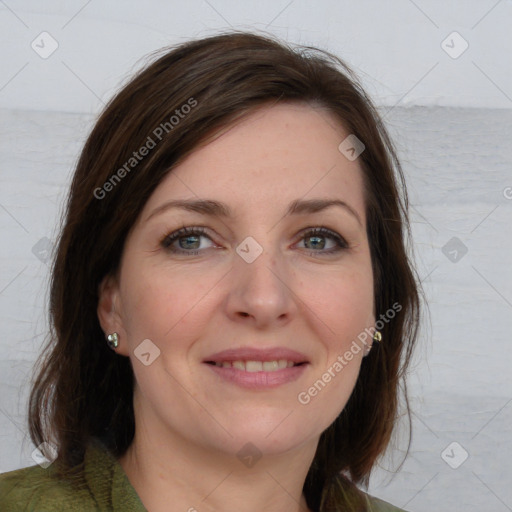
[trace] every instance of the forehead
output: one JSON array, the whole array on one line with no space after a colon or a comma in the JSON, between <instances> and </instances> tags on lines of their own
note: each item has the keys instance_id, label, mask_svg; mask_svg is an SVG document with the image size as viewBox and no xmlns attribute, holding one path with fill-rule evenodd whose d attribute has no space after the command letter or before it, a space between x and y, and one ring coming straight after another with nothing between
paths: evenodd
<instances>
[{"instance_id":1,"label":"forehead","mask_svg":"<svg viewBox=\"0 0 512 512\"><path fill-rule=\"evenodd\" d=\"M268 211L285 208L294 200L319 198L340 199L347 201L364 217L364 204L362 171L357 160L351 162L339 151L338 146L349 134L336 117L325 109L302 104L285 104L259 107L237 122L221 129L213 139L193 152L170 172L153 193L145 207L145 212L170 199L217 199L230 205L239 214Z\"/></svg>"}]
</instances>

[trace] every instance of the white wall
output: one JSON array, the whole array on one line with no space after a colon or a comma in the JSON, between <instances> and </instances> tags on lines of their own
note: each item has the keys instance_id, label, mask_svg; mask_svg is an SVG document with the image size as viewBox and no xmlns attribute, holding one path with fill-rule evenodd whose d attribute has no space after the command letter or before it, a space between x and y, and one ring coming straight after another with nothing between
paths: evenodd
<instances>
[{"instance_id":1,"label":"white wall","mask_svg":"<svg viewBox=\"0 0 512 512\"><path fill-rule=\"evenodd\" d=\"M449 2L441 0L393 0L382 2L375 0L322 0L313 2L305 0L264 0L241 2L234 0L190 0L186 2L153 0L142 3L133 0L101 2L97 1L48 1L26 0L17 3L11 0L0 4L0 38L2 50L0 88L13 79L0 93L0 107L79 112L95 112L112 94L120 79L127 76L139 58L162 46L230 27L266 30L300 43L326 46L346 59L359 70L369 89L383 104L392 105L401 100L401 105L429 105L512 108L512 69L508 57L511 51L510 22L512 15L512 2L508 0L457 0ZM456 30L470 47L457 58L452 58L441 48L441 43ZM30 48L32 40L41 46L39 34L47 31L58 43L58 49L48 59L43 59ZM463 47L463 42L451 37L446 43L455 57Z\"/></svg>"},{"instance_id":2,"label":"white wall","mask_svg":"<svg viewBox=\"0 0 512 512\"><path fill-rule=\"evenodd\" d=\"M512 73L510 64L512 1L333 1L278 1L238 2L226 0L190 1L185 4L155 0L144 2L6 2L0 4L0 229L3 241L0 245L0 396L0 472L35 464L29 455L34 450L26 434L25 409L31 367L38 353L46 325L48 266L36 248L56 238L60 211L76 158L95 114L148 53L163 46L230 27L267 30L295 42L326 47L341 56L359 72L367 88L380 106L397 142L408 179L412 206L414 249L430 306L432 327L426 325L410 382L414 424L411 452L400 473L390 481L384 470L375 473L370 492L410 511L453 510L497 512L512 510L512 461L512 388L510 344L512 329L512 228L512 147ZM45 30L59 43L57 50L45 60L33 51L30 43ZM440 45L451 32L458 31L470 46L457 58L450 57ZM456 236L469 251L455 264L443 252L444 245ZM444 44L452 55L463 47L455 35ZM461 460L462 448L470 455L456 470L450 467ZM440 456L452 441L459 446Z\"/></svg>"}]
</instances>

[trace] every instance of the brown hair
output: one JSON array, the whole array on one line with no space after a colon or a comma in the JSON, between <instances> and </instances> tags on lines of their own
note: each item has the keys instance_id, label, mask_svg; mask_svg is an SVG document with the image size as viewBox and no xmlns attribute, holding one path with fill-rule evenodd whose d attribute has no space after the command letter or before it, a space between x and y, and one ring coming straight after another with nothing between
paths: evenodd
<instances>
[{"instance_id":1,"label":"brown hair","mask_svg":"<svg viewBox=\"0 0 512 512\"><path fill-rule=\"evenodd\" d=\"M366 510L355 484L367 485L371 469L390 441L399 406L400 384L408 366L419 325L419 286L407 253L404 235L410 234L407 193L397 154L375 107L348 66L330 53L311 47L291 47L271 37L235 31L190 41L168 50L136 74L106 106L85 143L73 177L51 275L49 340L41 356L29 403L29 430L35 446L47 440L57 447L56 467L61 478L82 464L86 445L92 437L101 438L114 455L121 456L132 442L135 427L132 401L134 378L129 358L118 356L108 348L97 317L98 287L103 277L117 272L127 235L152 192L175 165L193 151L211 135L253 109L269 102L288 101L319 105L333 113L345 129L363 142L366 148L359 157L366 189L367 229L374 276L374 299L377 318L397 302L403 309L381 329L383 340L363 361L355 388L344 410L320 437L319 446L303 487L308 506L315 511L340 509L352 503L353 510ZM151 139L155 145L144 158L134 158L134 153Z\"/></svg>"}]
</instances>

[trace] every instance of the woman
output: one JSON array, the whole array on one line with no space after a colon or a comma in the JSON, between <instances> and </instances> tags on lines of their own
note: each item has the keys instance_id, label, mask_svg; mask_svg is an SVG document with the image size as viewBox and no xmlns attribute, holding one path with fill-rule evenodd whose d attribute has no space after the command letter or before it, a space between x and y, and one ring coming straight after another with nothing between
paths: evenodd
<instances>
[{"instance_id":1,"label":"woman","mask_svg":"<svg viewBox=\"0 0 512 512\"><path fill-rule=\"evenodd\" d=\"M166 52L134 77L108 104L87 140L73 178L52 274L50 311L52 332L29 399L30 438L52 462L48 467L33 466L1 475L0 510L297 511L373 511L400 510L359 490L389 442L397 416L398 391L417 336L419 317L418 285L403 242L409 228L403 176L393 146L371 102L345 64L329 54L311 48L297 51L269 37L233 32L188 42Z\"/></svg>"}]
</instances>

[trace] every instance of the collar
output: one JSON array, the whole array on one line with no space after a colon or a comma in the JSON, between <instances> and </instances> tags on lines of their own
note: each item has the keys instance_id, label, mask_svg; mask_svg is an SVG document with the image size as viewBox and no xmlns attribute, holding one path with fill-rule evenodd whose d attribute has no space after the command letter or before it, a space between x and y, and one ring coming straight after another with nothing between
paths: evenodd
<instances>
[{"instance_id":1,"label":"collar","mask_svg":"<svg viewBox=\"0 0 512 512\"><path fill-rule=\"evenodd\" d=\"M85 478L92 496L100 506L104 504L114 511L147 512L135 490L129 481L127 476L119 462L103 443L98 439L94 439L88 444L85 455Z\"/></svg>"}]
</instances>

